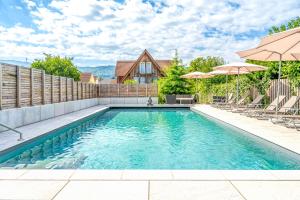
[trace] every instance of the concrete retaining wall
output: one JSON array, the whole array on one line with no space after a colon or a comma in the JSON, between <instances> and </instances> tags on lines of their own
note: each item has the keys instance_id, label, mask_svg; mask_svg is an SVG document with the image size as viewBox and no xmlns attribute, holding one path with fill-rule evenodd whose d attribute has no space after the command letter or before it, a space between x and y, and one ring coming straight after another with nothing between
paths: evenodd
<instances>
[{"instance_id":1,"label":"concrete retaining wall","mask_svg":"<svg viewBox=\"0 0 300 200\"><path fill-rule=\"evenodd\" d=\"M5 124L13 128L14 128L30 124L51 118L66 114L83 109L98 105L99 103L97 98L92 99L88 99L73 101L65 102L50 104L27 107L9 109L0 111L0 122ZM1 127L0 126L0 131L6 130Z\"/></svg>"},{"instance_id":2,"label":"concrete retaining wall","mask_svg":"<svg viewBox=\"0 0 300 200\"><path fill-rule=\"evenodd\" d=\"M94 106L99 105L115 104L122 105L126 104L131 105L135 104L146 105L149 97L114 97L112 98L100 98L88 99L72 101L50 104L34 106L30 107L14 108L0 111L0 122L11 127L11 128L15 128L34 123L55 117L73 112ZM158 104L158 97L152 97L153 104ZM0 126L0 132L5 130L7 130Z\"/></svg>"},{"instance_id":3,"label":"concrete retaining wall","mask_svg":"<svg viewBox=\"0 0 300 200\"><path fill-rule=\"evenodd\" d=\"M148 101L148 97L113 97L109 98L99 98L98 100L100 105L111 104L119 104L117 105L126 104L142 104L146 105ZM153 104L158 104L158 97L152 97L152 100Z\"/></svg>"}]
</instances>

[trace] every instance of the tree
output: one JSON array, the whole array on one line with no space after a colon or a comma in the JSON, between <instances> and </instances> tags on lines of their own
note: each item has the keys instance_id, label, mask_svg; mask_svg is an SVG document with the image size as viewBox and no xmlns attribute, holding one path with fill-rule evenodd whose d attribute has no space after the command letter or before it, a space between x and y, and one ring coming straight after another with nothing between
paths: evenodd
<instances>
[{"instance_id":1,"label":"tree","mask_svg":"<svg viewBox=\"0 0 300 200\"><path fill-rule=\"evenodd\" d=\"M278 26L272 26L269 30L269 34L277 33L280 32L295 28L300 27L300 17L295 17L297 18L293 19L288 22L286 23L288 24L283 24L277 27Z\"/></svg>"},{"instance_id":2,"label":"tree","mask_svg":"<svg viewBox=\"0 0 300 200\"><path fill-rule=\"evenodd\" d=\"M165 71L166 75L164 78L160 78L158 82L159 86L159 92L166 95L167 94L190 94L191 92L191 84L189 80L184 78L181 78L181 76L187 73L187 69L182 65L182 61L179 58L177 52L176 53L174 58L173 58L171 66Z\"/></svg>"},{"instance_id":3,"label":"tree","mask_svg":"<svg viewBox=\"0 0 300 200\"><path fill-rule=\"evenodd\" d=\"M223 58L219 57L213 57L209 56L207 57L199 57L191 61L189 69L190 72L198 71L203 72L208 72L213 71L213 67L225 64L225 62Z\"/></svg>"},{"instance_id":4,"label":"tree","mask_svg":"<svg viewBox=\"0 0 300 200\"><path fill-rule=\"evenodd\" d=\"M59 76L62 76L72 78L77 81L81 80L80 79L80 72L77 68L73 63L73 59L69 57L67 57L53 56L49 54L45 54L45 58L43 59L36 59L31 65L32 68L40 69L45 71L48 74Z\"/></svg>"}]
</instances>

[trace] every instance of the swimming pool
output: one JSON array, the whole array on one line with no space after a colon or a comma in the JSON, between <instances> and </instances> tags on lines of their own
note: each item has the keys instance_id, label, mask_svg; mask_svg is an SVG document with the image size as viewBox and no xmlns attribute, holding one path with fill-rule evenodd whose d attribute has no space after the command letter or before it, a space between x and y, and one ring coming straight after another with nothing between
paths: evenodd
<instances>
[{"instance_id":1,"label":"swimming pool","mask_svg":"<svg viewBox=\"0 0 300 200\"><path fill-rule=\"evenodd\" d=\"M36 168L75 169L256 169L300 169L300 159L299 155L233 127L184 108L135 108L119 109L115 108L89 117L33 141L10 152L0 156L0 168Z\"/></svg>"}]
</instances>

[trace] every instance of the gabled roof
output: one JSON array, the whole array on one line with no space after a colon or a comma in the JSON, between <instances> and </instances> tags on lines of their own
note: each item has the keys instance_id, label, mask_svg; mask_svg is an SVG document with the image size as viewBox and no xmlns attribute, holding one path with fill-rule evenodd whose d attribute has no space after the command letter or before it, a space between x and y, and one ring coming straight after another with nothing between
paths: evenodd
<instances>
[{"instance_id":1,"label":"gabled roof","mask_svg":"<svg viewBox=\"0 0 300 200\"><path fill-rule=\"evenodd\" d=\"M127 60L117 61L115 72L115 73L117 77L122 76L124 77L124 80L130 72L138 65L140 61L143 57L146 54L157 69L162 73L163 73L166 68L171 64L171 60L154 60L153 58L147 50L145 49L142 54L141 54L137 60Z\"/></svg>"}]
</instances>

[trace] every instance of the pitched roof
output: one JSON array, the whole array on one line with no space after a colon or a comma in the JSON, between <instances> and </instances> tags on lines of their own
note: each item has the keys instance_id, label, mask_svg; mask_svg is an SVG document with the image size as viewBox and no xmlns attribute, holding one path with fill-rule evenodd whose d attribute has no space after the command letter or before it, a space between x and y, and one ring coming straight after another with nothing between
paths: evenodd
<instances>
[{"instance_id":1,"label":"pitched roof","mask_svg":"<svg viewBox=\"0 0 300 200\"><path fill-rule=\"evenodd\" d=\"M115 72L116 76L126 76L139 61L143 56L145 54L147 54L149 58L153 61L153 64L157 66L160 71L164 71L171 63L171 60L154 60L153 58L147 50L144 50L142 54L141 54L137 60L127 60L117 61Z\"/></svg>"},{"instance_id":2,"label":"pitched roof","mask_svg":"<svg viewBox=\"0 0 300 200\"><path fill-rule=\"evenodd\" d=\"M80 76L80 80L83 82L89 82L91 77L94 75L91 73L81 73Z\"/></svg>"}]
</instances>

